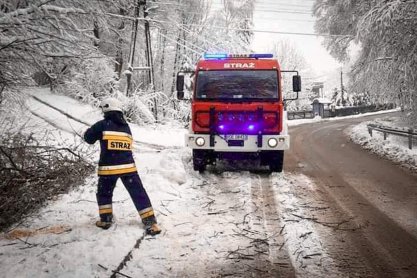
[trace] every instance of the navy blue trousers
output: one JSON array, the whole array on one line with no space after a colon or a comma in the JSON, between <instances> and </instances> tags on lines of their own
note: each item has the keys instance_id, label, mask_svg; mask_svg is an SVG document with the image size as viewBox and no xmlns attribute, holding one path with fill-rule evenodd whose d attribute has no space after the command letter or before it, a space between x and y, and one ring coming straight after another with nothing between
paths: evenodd
<instances>
[{"instance_id":1,"label":"navy blue trousers","mask_svg":"<svg viewBox=\"0 0 417 278\"><path fill-rule=\"evenodd\" d=\"M147 218L155 218L151 203L146 191L144 188L138 173L128 173L130 174L119 175L99 176L98 185L98 190L96 195L99 208L99 212L101 220L107 222L111 222L113 213L112 208L112 201L113 193L116 183L119 178L121 179L125 187L128 191L132 200L142 219L142 221Z\"/></svg>"}]
</instances>

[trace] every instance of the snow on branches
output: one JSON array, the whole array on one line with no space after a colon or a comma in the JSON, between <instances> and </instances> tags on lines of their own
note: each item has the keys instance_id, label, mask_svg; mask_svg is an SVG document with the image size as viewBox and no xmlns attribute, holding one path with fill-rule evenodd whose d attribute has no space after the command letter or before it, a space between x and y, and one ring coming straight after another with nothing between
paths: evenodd
<instances>
[{"instance_id":1,"label":"snow on branches","mask_svg":"<svg viewBox=\"0 0 417 278\"><path fill-rule=\"evenodd\" d=\"M417 121L417 75L416 71L417 67L417 0L411 0L353 1L354 0L335 1L315 0L314 13L317 18L316 28L319 32L334 35L346 35L346 37L329 37L325 39L324 43L332 55L340 60L349 60L349 48L354 44L360 47L351 71L352 83L356 91L369 92L374 99L384 100L398 103L408 113L406 117L414 126Z\"/></svg>"}]
</instances>

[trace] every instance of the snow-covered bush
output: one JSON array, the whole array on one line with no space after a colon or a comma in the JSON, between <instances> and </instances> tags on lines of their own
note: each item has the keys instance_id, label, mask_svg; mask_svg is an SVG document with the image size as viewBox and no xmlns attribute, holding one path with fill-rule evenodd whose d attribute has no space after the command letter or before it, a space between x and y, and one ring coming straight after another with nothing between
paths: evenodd
<instances>
[{"instance_id":1,"label":"snow-covered bush","mask_svg":"<svg viewBox=\"0 0 417 278\"><path fill-rule=\"evenodd\" d=\"M45 201L52 199L58 195L67 192L76 185L81 183L85 177L93 172L94 167L84 157L89 153L80 142L69 145L61 145L51 138L55 136L50 132L39 127L29 126L30 122L22 121L24 110L19 113L0 113L0 155L0 231L19 221L26 215L42 207ZM17 106L10 109L17 110Z\"/></svg>"},{"instance_id":2,"label":"snow-covered bush","mask_svg":"<svg viewBox=\"0 0 417 278\"><path fill-rule=\"evenodd\" d=\"M417 76L415 72L417 61L417 37L415 33L417 22L417 6L415 1L399 1L395 0L373 1L338 1L316 0L313 11L317 18L316 25L316 30L321 33L327 33L331 34L324 39L324 44L333 56L339 60L346 62L351 58L355 58L350 71L351 81L351 88L359 92L366 92L373 103L395 103L401 106L406 113L405 120L409 125L416 126L417 114ZM350 57L351 45L357 48L355 57Z\"/></svg>"},{"instance_id":3,"label":"snow-covered bush","mask_svg":"<svg viewBox=\"0 0 417 278\"><path fill-rule=\"evenodd\" d=\"M147 123L151 123L155 122L155 118L152 109L153 105L152 101L155 96L155 94L151 92L147 91L142 91L136 90L132 96L128 97L123 93L119 91L115 91L112 96L115 97L121 101L123 105L124 114L127 119L132 122L139 124Z\"/></svg>"},{"instance_id":4,"label":"snow-covered bush","mask_svg":"<svg viewBox=\"0 0 417 278\"><path fill-rule=\"evenodd\" d=\"M189 120L190 110L191 106L189 102L185 101L179 101L173 98L168 99L163 92L152 92L152 90L143 90L137 89L131 96L127 97L125 93L115 90L111 96L120 100L123 105L124 114L127 120L140 125L146 123L146 124L158 122L176 121L183 122L188 122ZM157 108L157 113L155 113L154 109L155 103ZM157 120L155 117L156 114Z\"/></svg>"},{"instance_id":5,"label":"snow-covered bush","mask_svg":"<svg viewBox=\"0 0 417 278\"><path fill-rule=\"evenodd\" d=\"M18 126L15 122L16 118L19 118L22 110L25 110L24 106L27 96L27 92L18 88L13 88L11 89L7 89L3 91L0 95L0 130L5 131L11 128L13 122L14 124L14 128L17 130ZM21 126L23 123L20 123Z\"/></svg>"},{"instance_id":6,"label":"snow-covered bush","mask_svg":"<svg viewBox=\"0 0 417 278\"><path fill-rule=\"evenodd\" d=\"M57 86L56 90L62 94L69 95L86 103L97 104L98 100L111 94L113 90L117 90L117 84L116 75L112 68L113 66L110 60L110 59L102 58L98 59L92 59L84 60L76 64L70 65L61 83Z\"/></svg>"},{"instance_id":7,"label":"snow-covered bush","mask_svg":"<svg viewBox=\"0 0 417 278\"><path fill-rule=\"evenodd\" d=\"M191 115L191 105L188 101L184 101L173 99L171 99L162 105L162 113L165 120L165 121L174 120L172 121L177 121L185 125L188 125Z\"/></svg>"}]
</instances>

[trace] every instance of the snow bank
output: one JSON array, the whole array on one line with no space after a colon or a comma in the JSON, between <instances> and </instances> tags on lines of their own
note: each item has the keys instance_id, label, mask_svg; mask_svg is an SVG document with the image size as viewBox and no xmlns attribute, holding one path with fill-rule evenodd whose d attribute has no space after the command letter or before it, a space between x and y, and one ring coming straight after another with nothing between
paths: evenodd
<instances>
[{"instance_id":1,"label":"snow bank","mask_svg":"<svg viewBox=\"0 0 417 278\"><path fill-rule=\"evenodd\" d=\"M411 151L408 147L408 138L394 135L388 135L387 140L384 140L382 132L374 131L371 138L366 125L373 122L367 121L369 122L364 122L346 131L347 135L352 139L352 141L373 152L383 157L385 157L405 167L414 171L417 171L417 146L416 143ZM379 123L384 124L380 120Z\"/></svg>"}]
</instances>

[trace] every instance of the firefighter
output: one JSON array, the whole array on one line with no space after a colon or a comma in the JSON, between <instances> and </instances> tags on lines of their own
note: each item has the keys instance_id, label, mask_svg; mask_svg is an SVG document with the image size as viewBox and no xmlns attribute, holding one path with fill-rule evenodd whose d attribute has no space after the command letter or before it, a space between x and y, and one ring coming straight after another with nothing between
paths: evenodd
<instances>
[{"instance_id":1,"label":"firefighter","mask_svg":"<svg viewBox=\"0 0 417 278\"><path fill-rule=\"evenodd\" d=\"M107 98L101 102L100 107L104 114L104 119L96 123L88 129L84 134L84 139L87 143L92 144L99 140L101 149L98 170L98 189L96 194L99 210L100 220L96 222L96 226L105 229L110 228L113 222L112 203L112 196L117 180L120 178L129 193L145 227L147 234L153 235L158 234L162 231L158 226L150 200L137 172L132 152L132 148L133 140L130 128L124 118L121 107L121 103L116 98Z\"/></svg>"}]
</instances>

